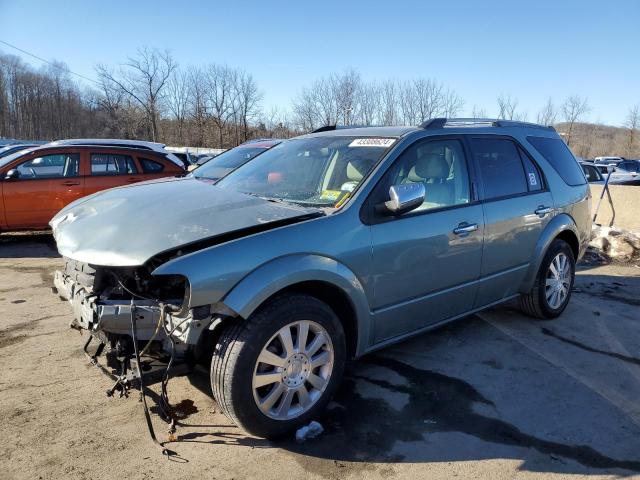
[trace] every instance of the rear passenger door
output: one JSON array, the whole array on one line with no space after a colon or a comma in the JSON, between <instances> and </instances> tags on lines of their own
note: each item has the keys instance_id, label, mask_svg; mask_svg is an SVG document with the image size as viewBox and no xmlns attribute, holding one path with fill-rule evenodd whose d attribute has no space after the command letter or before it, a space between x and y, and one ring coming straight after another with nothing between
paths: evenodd
<instances>
[{"instance_id":1,"label":"rear passenger door","mask_svg":"<svg viewBox=\"0 0 640 480\"><path fill-rule=\"evenodd\" d=\"M103 152L95 151L89 153L88 166L89 171L85 179L85 195L110 188L125 185L143 180L144 178L138 175L138 169L132 156L128 154L109 152Z\"/></svg>"},{"instance_id":2,"label":"rear passenger door","mask_svg":"<svg viewBox=\"0 0 640 480\"><path fill-rule=\"evenodd\" d=\"M476 308L502 299L516 293L527 272L535 247L542 232L554 214L554 205L552 196L546 186L540 169L533 160L515 140L509 137L487 136L479 136L468 139L470 144L479 178L480 193L484 212L485 229L481 271L481 279L475 304Z\"/></svg>"}]
</instances>

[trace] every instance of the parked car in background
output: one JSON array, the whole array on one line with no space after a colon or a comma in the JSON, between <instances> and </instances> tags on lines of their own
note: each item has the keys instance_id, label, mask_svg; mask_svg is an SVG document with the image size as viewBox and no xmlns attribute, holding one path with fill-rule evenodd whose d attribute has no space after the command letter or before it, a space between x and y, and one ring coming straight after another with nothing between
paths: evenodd
<instances>
[{"instance_id":1,"label":"parked car in background","mask_svg":"<svg viewBox=\"0 0 640 480\"><path fill-rule=\"evenodd\" d=\"M86 145L62 142L24 149L0 159L0 231L31 230L46 229L51 218L62 208L73 201L98 191L142 181L181 174L185 171L183 167L153 149L105 144Z\"/></svg>"},{"instance_id":2,"label":"parked car in background","mask_svg":"<svg viewBox=\"0 0 640 480\"><path fill-rule=\"evenodd\" d=\"M610 183L630 185L640 185L640 161L636 160L629 160L625 159L615 165L615 169L611 176Z\"/></svg>"},{"instance_id":3,"label":"parked car in background","mask_svg":"<svg viewBox=\"0 0 640 480\"><path fill-rule=\"evenodd\" d=\"M509 121L434 119L418 127L330 128L283 142L238 167L213 185L202 174L213 160L188 176L103 192L65 207L51 222L58 249L65 259L65 269L55 273L55 292L72 304L74 328L86 329L101 341L122 346L119 354L132 356L131 335L135 329L141 342L154 340L159 326L165 326L156 347L210 366L211 390L222 412L250 433L265 437L280 437L315 419L337 389L346 361L499 303L519 297L522 310L536 319L558 318L570 300L577 263L591 238L590 190L578 163L554 128ZM174 197L181 199L179 205L162 200Z\"/></svg>"},{"instance_id":4,"label":"parked car in background","mask_svg":"<svg viewBox=\"0 0 640 480\"><path fill-rule=\"evenodd\" d=\"M186 161L179 157L173 152L166 150L165 145L160 143L137 140L119 139L66 139L64 140L57 140L49 144L52 145L93 145L109 147L130 147L145 150L150 150L163 156L183 169L186 169L190 164Z\"/></svg>"},{"instance_id":5,"label":"parked car in background","mask_svg":"<svg viewBox=\"0 0 640 480\"><path fill-rule=\"evenodd\" d=\"M0 158L2 158L19 151L38 146L40 144L14 144L0 147Z\"/></svg>"},{"instance_id":6,"label":"parked car in background","mask_svg":"<svg viewBox=\"0 0 640 480\"><path fill-rule=\"evenodd\" d=\"M598 184L604 184L605 178L597 166L592 163L584 161L580 163L586 178L589 183Z\"/></svg>"},{"instance_id":7,"label":"parked car in background","mask_svg":"<svg viewBox=\"0 0 640 480\"><path fill-rule=\"evenodd\" d=\"M284 140L278 139L263 139L249 141L205 161L201 164L193 171L193 175L198 178L205 178L215 180L223 177L229 173L265 151L281 143Z\"/></svg>"},{"instance_id":8,"label":"parked car in background","mask_svg":"<svg viewBox=\"0 0 640 480\"><path fill-rule=\"evenodd\" d=\"M595 157L594 162L594 163L601 164L616 164L624 160L622 157L608 156L598 156L600 157Z\"/></svg>"}]
</instances>

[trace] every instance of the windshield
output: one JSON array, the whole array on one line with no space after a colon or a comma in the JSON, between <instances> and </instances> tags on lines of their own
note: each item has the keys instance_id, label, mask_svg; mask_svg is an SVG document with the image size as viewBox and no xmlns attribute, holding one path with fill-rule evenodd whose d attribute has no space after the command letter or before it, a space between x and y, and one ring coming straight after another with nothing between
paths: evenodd
<instances>
[{"instance_id":1,"label":"windshield","mask_svg":"<svg viewBox=\"0 0 640 480\"><path fill-rule=\"evenodd\" d=\"M349 196L365 178L396 139L380 138L333 137L323 136L288 141L270 149L253 160L240 167L218 182L219 186L273 200L281 200L303 205L337 208L344 203Z\"/></svg>"},{"instance_id":2,"label":"windshield","mask_svg":"<svg viewBox=\"0 0 640 480\"><path fill-rule=\"evenodd\" d=\"M220 178L219 169L234 169L250 160L266 149L263 147L237 147L220 154L204 164L194 172L194 176L198 178L206 178L215 179Z\"/></svg>"},{"instance_id":3,"label":"windshield","mask_svg":"<svg viewBox=\"0 0 640 480\"><path fill-rule=\"evenodd\" d=\"M0 168L1 168L8 164L17 158L29 152L35 150L32 148L24 148L26 149L21 149L11 154L4 156L0 158Z\"/></svg>"}]
</instances>

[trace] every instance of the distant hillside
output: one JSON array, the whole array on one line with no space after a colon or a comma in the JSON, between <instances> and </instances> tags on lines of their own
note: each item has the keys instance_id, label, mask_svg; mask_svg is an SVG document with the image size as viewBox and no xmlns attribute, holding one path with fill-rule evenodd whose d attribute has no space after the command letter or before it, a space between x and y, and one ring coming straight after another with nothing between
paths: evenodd
<instances>
[{"instance_id":1,"label":"distant hillside","mask_svg":"<svg viewBox=\"0 0 640 480\"><path fill-rule=\"evenodd\" d=\"M569 136L570 125L566 123L559 123L554 126L567 142L575 155L587 159L591 159L597 156L621 156L629 158L640 158L640 131L636 130L632 133L630 129L599 124L581 123L574 124L571 135Z\"/></svg>"}]
</instances>

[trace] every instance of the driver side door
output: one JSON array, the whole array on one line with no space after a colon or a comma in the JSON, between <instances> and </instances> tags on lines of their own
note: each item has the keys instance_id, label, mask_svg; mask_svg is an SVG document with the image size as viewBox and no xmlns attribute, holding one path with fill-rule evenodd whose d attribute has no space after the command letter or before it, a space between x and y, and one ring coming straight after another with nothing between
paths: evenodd
<instances>
[{"instance_id":1,"label":"driver side door","mask_svg":"<svg viewBox=\"0 0 640 480\"><path fill-rule=\"evenodd\" d=\"M376 206L389 199L389 186L423 182L426 192L423 204L414 210L399 216L391 216L375 212L375 207L371 209L372 265L374 292L374 343L380 343L418 330L464 313L473 308L481 266L484 226L483 211L475 192L472 166L468 159L467 149L462 139L455 137L420 140L408 147L399 157L374 190L369 203Z\"/></svg>"},{"instance_id":2,"label":"driver side door","mask_svg":"<svg viewBox=\"0 0 640 480\"><path fill-rule=\"evenodd\" d=\"M67 152L43 154L37 151L32 153L25 159L20 159L11 167L18 172L16 177L3 180L3 196L6 224L9 229L47 229L48 223L57 212L69 203L81 197L83 192L83 180L80 174L80 152Z\"/></svg>"}]
</instances>

